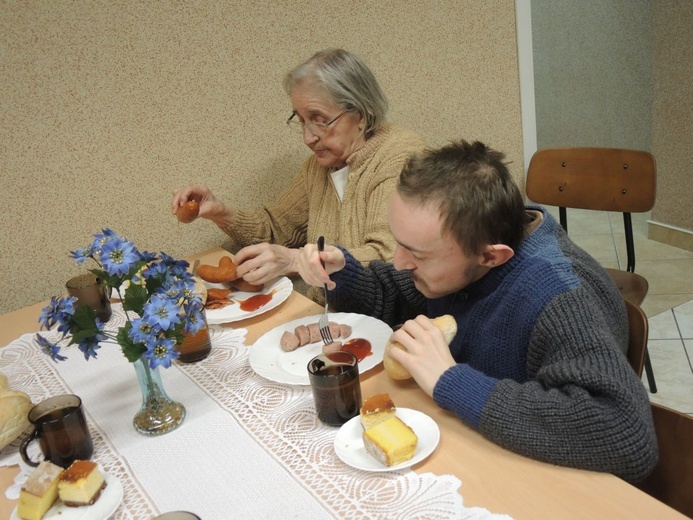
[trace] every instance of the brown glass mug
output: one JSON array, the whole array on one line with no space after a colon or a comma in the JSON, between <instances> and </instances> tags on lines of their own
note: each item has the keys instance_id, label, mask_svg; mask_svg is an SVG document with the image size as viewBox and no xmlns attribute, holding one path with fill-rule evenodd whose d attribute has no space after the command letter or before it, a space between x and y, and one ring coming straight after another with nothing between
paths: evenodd
<instances>
[{"instance_id":1,"label":"brown glass mug","mask_svg":"<svg viewBox=\"0 0 693 520\"><path fill-rule=\"evenodd\" d=\"M89 460L93 453L93 446L92 441L83 411L81 399L75 395L66 394L49 398L36 405L29 411L28 418L34 429L33 433L21 442L20 449L21 458L29 465L36 467L40 462L33 461L27 453L27 449L32 440L37 440L45 459L66 469L75 460Z\"/></svg>"},{"instance_id":2,"label":"brown glass mug","mask_svg":"<svg viewBox=\"0 0 693 520\"><path fill-rule=\"evenodd\" d=\"M308 366L309 377L317 414L320 421L327 425L334 426L340 426L359 414L362 403L358 365L358 361L355 355L349 352L337 351L338 352L320 354L309 361Z\"/></svg>"},{"instance_id":3,"label":"brown glass mug","mask_svg":"<svg viewBox=\"0 0 693 520\"><path fill-rule=\"evenodd\" d=\"M110 319L112 312L110 300L109 288L104 284L92 273L87 273L74 277L67 281L66 286L68 293L72 296L76 297L78 301L78 305L86 305L92 308L96 313L99 319L105 323Z\"/></svg>"},{"instance_id":4,"label":"brown glass mug","mask_svg":"<svg viewBox=\"0 0 693 520\"><path fill-rule=\"evenodd\" d=\"M179 353L178 360L183 363L192 363L206 358L211 353L211 340L204 310L202 314L204 321L204 325L196 334L185 334L183 341L175 346Z\"/></svg>"}]
</instances>

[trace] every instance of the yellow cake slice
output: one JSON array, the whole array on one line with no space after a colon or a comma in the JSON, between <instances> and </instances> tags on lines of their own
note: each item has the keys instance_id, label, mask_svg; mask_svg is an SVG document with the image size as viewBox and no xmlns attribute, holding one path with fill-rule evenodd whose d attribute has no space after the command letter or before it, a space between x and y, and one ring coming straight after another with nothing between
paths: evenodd
<instances>
[{"instance_id":1,"label":"yellow cake slice","mask_svg":"<svg viewBox=\"0 0 693 520\"><path fill-rule=\"evenodd\" d=\"M388 419L395 416L396 408L388 393L374 395L366 399L363 404L360 410L360 416L363 429L367 430Z\"/></svg>"},{"instance_id":2,"label":"yellow cake slice","mask_svg":"<svg viewBox=\"0 0 693 520\"><path fill-rule=\"evenodd\" d=\"M39 465L31 474L21 489L17 507L17 515L23 520L40 520L58 497L58 481L63 468L53 464L48 461L43 461Z\"/></svg>"},{"instance_id":3,"label":"yellow cake slice","mask_svg":"<svg viewBox=\"0 0 693 520\"><path fill-rule=\"evenodd\" d=\"M58 484L58 490L60 498L66 506L75 507L90 505L94 503L99 497L106 484L103 476L94 462L86 460L75 460L61 475Z\"/></svg>"},{"instance_id":4,"label":"yellow cake slice","mask_svg":"<svg viewBox=\"0 0 693 520\"><path fill-rule=\"evenodd\" d=\"M387 466L391 466L399 464L412 458L416 449L418 442L418 438L412 429L397 417L393 416L371 428L364 431L362 435L363 441L367 452L383 464Z\"/></svg>"}]
</instances>

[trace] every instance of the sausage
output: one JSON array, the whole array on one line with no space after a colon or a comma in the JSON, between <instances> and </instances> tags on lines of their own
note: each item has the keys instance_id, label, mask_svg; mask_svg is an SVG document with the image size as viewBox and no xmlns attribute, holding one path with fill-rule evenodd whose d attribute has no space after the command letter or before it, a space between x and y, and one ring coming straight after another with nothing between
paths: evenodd
<instances>
[{"instance_id":1,"label":"sausage","mask_svg":"<svg viewBox=\"0 0 693 520\"><path fill-rule=\"evenodd\" d=\"M289 331L285 331L280 339L280 345L283 350L289 352L297 349L300 345L300 341L298 337L294 334Z\"/></svg>"}]
</instances>

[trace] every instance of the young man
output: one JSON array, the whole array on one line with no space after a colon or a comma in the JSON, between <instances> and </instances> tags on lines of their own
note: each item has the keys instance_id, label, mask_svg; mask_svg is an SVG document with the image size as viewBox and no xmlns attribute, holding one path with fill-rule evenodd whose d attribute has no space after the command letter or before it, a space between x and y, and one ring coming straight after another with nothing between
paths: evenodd
<instances>
[{"instance_id":1,"label":"young man","mask_svg":"<svg viewBox=\"0 0 693 520\"><path fill-rule=\"evenodd\" d=\"M334 310L374 315L392 325L406 322L392 337L408 350L391 349L389 354L409 371L422 389L440 405L499 445L530 457L566 466L610 472L632 482L644 478L656 463L658 451L646 390L624 357L628 341L627 317L622 297L603 268L570 240L557 223L542 207L524 207L522 196L503 162L504 156L478 142L471 144L463 141L413 157L403 171L391 200L388 219L397 246L393 263L372 262L365 268L345 250L328 246L322 256L327 270L322 269L314 246L303 250L300 273L312 285L328 284L330 304ZM445 314L454 315L459 331L449 346L429 318Z\"/></svg>"}]
</instances>

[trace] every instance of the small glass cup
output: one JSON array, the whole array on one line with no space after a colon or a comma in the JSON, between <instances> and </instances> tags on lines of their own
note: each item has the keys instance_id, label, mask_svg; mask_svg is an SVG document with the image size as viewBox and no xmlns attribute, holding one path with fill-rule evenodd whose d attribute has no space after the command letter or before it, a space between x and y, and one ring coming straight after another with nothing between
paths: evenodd
<instances>
[{"instance_id":1,"label":"small glass cup","mask_svg":"<svg viewBox=\"0 0 693 520\"><path fill-rule=\"evenodd\" d=\"M358 365L358 361L355 355L349 352L337 351L338 352L320 354L310 360L307 366L318 418L325 424L332 426L340 426L359 414L362 403Z\"/></svg>"},{"instance_id":2,"label":"small glass cup","mask_svg":"<svg viewBox=\"0 0 693 520\"><path fill-rule=\"evenodd\" d=\"M101 321L105 323L110 319L112 312L109 296L109 288L104 284L92 273L86 273L81 275L74 277L67 281L66 286L69 295L76 297L78 301L78 305L86 305L90 307L94 310Z\"/></svg>"},{"instance_id":3,"label":"small glass cup","mask_svg":"<svg viewBox=\"0 0 693 520\"><path fill-rule=\"evenodd\" d=\"M93 444L83 411L81 399L75 395L67 394L49 398L36 405L29 411L28 418L34 429L31 435L23 440L20 446L20 453L24 462L31 466L36 467L40 463L31 459L27 452L27 448L33 440L37 440L45 459L59 466L66 468L76 460L87 460L91 458L93 451Z\"/></svg>"},{"instance_id":4,"label":"small glass cup","mask_svg":"<svg viewBox=\"0 0 693 520\"><path fill-rule=\"evenodd\" d=\"M191 363L199 361L206 358L211 353L211 341L209 333L209 329L206 320L206 315L203 310L202 314L204 321L204 325L196 334L185 334L183 341L175 346L179 353L178 360L183 363Z\"/></svg>"}]
</instances>

